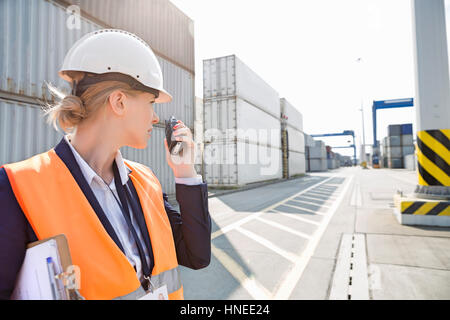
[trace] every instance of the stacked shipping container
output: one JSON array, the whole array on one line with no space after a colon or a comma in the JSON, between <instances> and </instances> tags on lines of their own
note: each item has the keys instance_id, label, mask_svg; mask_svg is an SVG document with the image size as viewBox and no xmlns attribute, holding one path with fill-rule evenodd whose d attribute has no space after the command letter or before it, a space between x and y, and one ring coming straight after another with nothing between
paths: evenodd
<instances>
[{"instance_id":1,"label":"stacked shipping container","mask_svg":"<svg viewBox=\"0 0 450 320\"><path fill-rule=\"evenodd\" d=\"M412 130L412 124L404 124L400 125L389 125L388 130L388 137L384 138L383 149L384 153L388 163L384 163L390 168L404 168L404 156L411 154L414 154L414 148Z\"/></svg>"},{"instance_id":2,"label":"stacked shipping container","mask_svg":"<svg viewBox=\"0 0 450 320\"><path fill-rule=\"evenodd\" d=\"M18 161L47 150L54 146L62 137L62 133L45 124L37 99L52 99L43 81L50 82L68 93L69 85L58 77L57 72L69 48L86 33L103 28L119 28L135 33L149 43L156 53L162 69L166 89L174 96L173 103L154 106L162 122L155 126L147 149L141 150L126 147L121 150L124 157L150 166L158 177L166 194L175 194L175 186L173 174L165 161L164 136L164 120L173 114L193 129L194 123L194 47L193 22L169 1L165 0L146 1L138 0L110 1L112 0L88 1L2 0L0 4L0 14L2 27L0 69L0 164ZM70 4L77 4L81 10L81 17L72 15L72 10L66 10ZM79 23L70 24L77 19Z\"/></svg>"},{"instance_id":3,"label":"stacked shipping container","mask_svg":"<svg viewBox=\"0 0 450 320\"><path fill-rule=\"evenodd\" d=\"M300 174L304 174L306 172L305 159L305 139L303 131L303 118L301 113L288 102L285 98L280 98L282 135L284 133L287 137L286 141L287 143L286 148L283 149L283 168L286 168L288 172L287 177Z\"/></svg>"},{"instance_id":4,"label":"stacked shipping container","mask_svg":"<svg viewBox=\"0 0 450 320\"><path fill-rule=\"evenodd\" d=\"M280 111L280 102L278 93L234 55L229 56L203 60L203 74L204 88L203 92L204 116L204 168L206 181L212 185L242 185L253 182L281 178L282 174Z\"/></svg>"},{"instance_id":5,"label":"stacked shipping container","mask_svg":"<svg viewBox=\"0 0 450 320\"><path fill-rule=\"evenodd\" d=\"M310 172L310 159L309 150L310 148L315 146L315 142L313 138L309 135L304 133L305 149L305 164L306 172Z\"/></svg>"},{"instance_id":6,"label":"stacked shipping container","mask_svg":"<svg viewBox=\"0 0 450 320\"><path fill-rule=\"evenodd\" d=\"M308 148L308 153L309 171L312 172L317 172L326 171L328 167L327 160L327 154L325 144L323 141L314 141L314 146Z\"/></svg>"}]
</instances>

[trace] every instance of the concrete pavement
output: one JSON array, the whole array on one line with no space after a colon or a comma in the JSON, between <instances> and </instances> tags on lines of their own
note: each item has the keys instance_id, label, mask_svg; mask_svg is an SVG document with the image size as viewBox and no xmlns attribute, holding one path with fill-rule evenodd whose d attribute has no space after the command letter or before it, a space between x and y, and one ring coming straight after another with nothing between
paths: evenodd
<instances>
[{"instance_id":1,"label":"concrete pavement","mask_svg":"<svg viewBox=\"0 0 450 320\"><path fill-rule=\"evenodd\" d=\"M209 207L213 222L212 239L212 262L207 268L196 271L181 267L181 273L186 299L423 299L450 299L450 228L416 227L399 225L393 214L393 194L400 188L406 193L413 191L416 183L415 173L405 170L342 168L326 173L314 174L301 178L216 197L209 199Z\"/></svg>"}]
</instances>

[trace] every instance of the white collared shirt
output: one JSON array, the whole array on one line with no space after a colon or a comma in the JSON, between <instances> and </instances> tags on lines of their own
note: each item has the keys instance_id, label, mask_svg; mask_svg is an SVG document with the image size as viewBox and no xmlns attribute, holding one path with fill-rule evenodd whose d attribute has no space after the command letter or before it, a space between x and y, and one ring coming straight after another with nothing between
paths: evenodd
<instances>
[{"instance_id":1,"label":"white collared shirt","mask_svg":"<svg viewBox=\"0 0 450 320\"><path fill-rule=\"evenodd\" d=\"M115 185L114 178L109 185L109 188L103 180L89 165L80 155L71 144L69 139L69 135L65 135L64 138L69 145L79 166L84 177L91 188L98 201L119 239L124 249L126 257L129 261L136 269L138 278L142 281L143 279L142 266L137 245L128 226L115 197L119 198ZM129 178L127 168L124 163L120 150L118 150L115 159L120 176L122 185L126 184ZM145 252L147 263L150 264L150 258L148 253L144 244L144 240L132 211L131 205L129 206L132 223L134 227L139 239L143 245ZM197 175L197 177L189 178L175 178L175 182L179 184L195 185L203 183L201 175ZM111 190L114 194L113 197Z\"/></svg>"}]
</instances>

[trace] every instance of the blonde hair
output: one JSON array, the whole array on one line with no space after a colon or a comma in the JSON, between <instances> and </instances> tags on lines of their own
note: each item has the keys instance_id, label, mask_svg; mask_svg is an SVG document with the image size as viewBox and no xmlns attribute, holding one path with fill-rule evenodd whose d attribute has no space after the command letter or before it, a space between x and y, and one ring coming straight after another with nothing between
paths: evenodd
<instances>
[{"instance_id":1,"label":"blonde hair","mask_svg":"<svg viewBox=\"0 0 450 320\"><path fill-rule=\"evenodd\" d=\"M45 102L42 108L48 124L53 126L59 132L58 124L64 132L70 133L74 131L79 123L88 118L102 108L107 102L109 97L114 90L119 90L131 96L135 96L141 92L133 89L127 84L119 81L104 81L91 85L80 97L70 94L66 95L61 90L49 83L47 85L51 95L57 99L57 103L51 103ZM74 71L68 71L67 74L74 80L78 82L85 77L90 75L84 72Z\"/></svg>"}]
</instances>

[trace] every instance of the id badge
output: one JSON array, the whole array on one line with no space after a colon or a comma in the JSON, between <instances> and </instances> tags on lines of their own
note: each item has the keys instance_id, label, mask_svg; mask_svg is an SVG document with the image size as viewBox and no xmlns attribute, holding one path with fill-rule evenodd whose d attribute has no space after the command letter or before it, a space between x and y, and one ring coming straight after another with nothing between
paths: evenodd
<instances>
[{"instance_id":1,"label":"id badge","mask_svg":"<svg viewBox=\"0 0 450 320\"><path fill-rule=\"evenodd\" d=\"M163 286L158 288L138 299L141 300L169 300L167 288L167 284Z\"/></svg>"}]
</instances>

